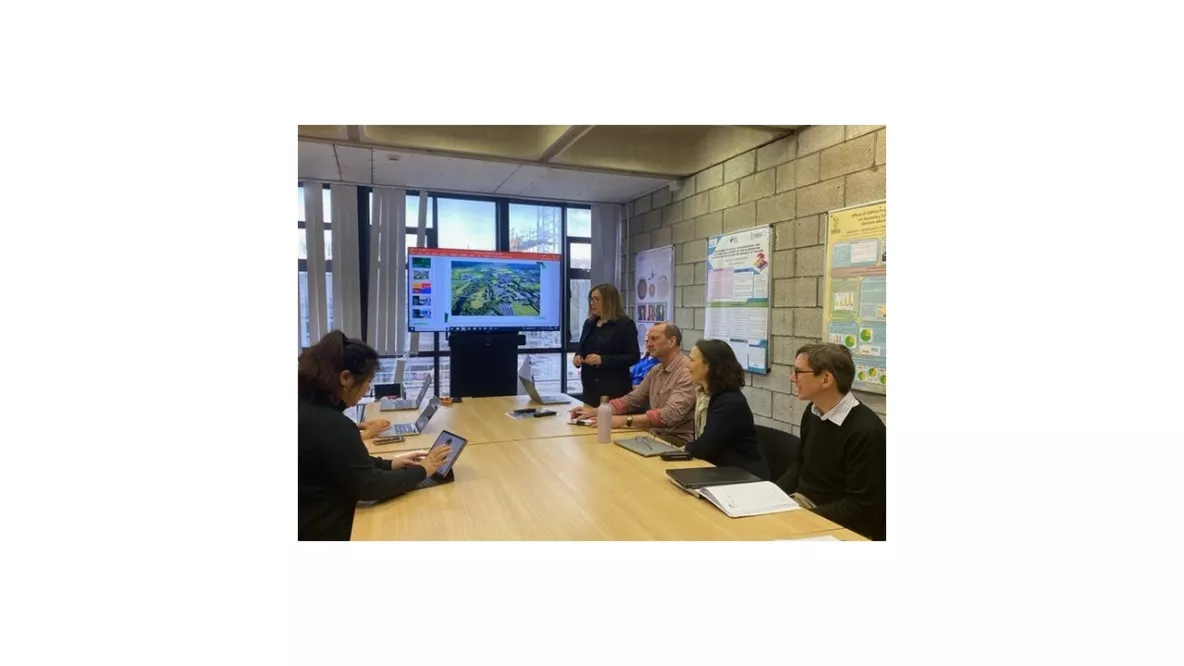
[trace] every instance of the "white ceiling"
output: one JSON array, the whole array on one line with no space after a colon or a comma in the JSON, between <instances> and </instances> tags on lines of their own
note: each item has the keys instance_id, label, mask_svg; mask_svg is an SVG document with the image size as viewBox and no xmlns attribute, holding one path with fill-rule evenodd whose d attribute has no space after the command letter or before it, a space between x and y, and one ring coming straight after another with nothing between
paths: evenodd
<instances>
[{"instance_id":1,"label":"white ceiling","mask_svg":"<svg viewBox=\"0 0 1184 666\"><path fill-rule=\"evenodd\" d=\"M594 172L535 165L408 152L300 140L298 174L301 179L420 189L585 202L624 203L672 182L668 179ZM396 155L397 162L388 158Z\"/></svg>"}]
</instances>

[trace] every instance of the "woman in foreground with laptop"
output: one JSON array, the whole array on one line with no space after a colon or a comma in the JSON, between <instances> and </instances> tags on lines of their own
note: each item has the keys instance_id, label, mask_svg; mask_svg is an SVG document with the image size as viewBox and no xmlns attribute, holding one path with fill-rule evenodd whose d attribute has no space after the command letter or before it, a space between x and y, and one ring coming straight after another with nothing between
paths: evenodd
<instances>
[{"instance_id":1,"label":"woman in foreground with laptop","mask_svg":"<svg viewBox=\"0 0 1184 666\"><path fill-rule=\"evenodd\" d=\"M770 475L768 464L758 445L753 415L744 395L739 389L744 386L744 369L740 366L730 345L720 340L703 339L696 342L690 353L688 368L692 379L698 385L701 398L695 412L695 439L686 445L685 450L692 455L720 467L729 466L741 468L764 480L768 480Z\"/></svg>"},{"instance_id":2,"label":"woman in foreground with laptop","mask_svg":"<svg viewBox=\"0 0 1184 666\"><path fill-rule=\"evenodd\" d=\"M405 493L430 476L449 458L450 447L435 447L430 454L415 452L387 460L369 455L358 426L342 412L348 407L355 405L367 394L378 367L378 353L362 341L349 339L340 331L333 331L300 355L298 374L298 539L303 540L350 540L357 501L384 501Z\"/></svg>"}]
</instances>

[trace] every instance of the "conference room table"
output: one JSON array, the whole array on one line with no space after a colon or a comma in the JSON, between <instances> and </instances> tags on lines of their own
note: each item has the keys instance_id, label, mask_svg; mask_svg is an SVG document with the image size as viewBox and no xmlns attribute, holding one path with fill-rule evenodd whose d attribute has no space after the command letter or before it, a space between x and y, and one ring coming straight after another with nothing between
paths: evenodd
<instances>
[{"instance_id":1,"label":"conference room table","mask_svg":"<svg viewBox=\"0 0 1184 666\"><path fill-rule=\"evenodd\" d=\"M867 540L810 511L800 510L732 519L705 500L685 492L669 481L665 469L711 466L702 460L672 461L642 457L612 443L598 443L594 428L568 425L565 405L547 406L560 414L542 418L513 419L505 413L532 405L526 395L491 398L470 398L451 406L442 406L422 435L407 438L406 442L385 446L368 445L374 455L388 457L402 451L429 448L443 429L469 440L454 466L455 482L415 491L385 502L357 507L352 540L583 540L769 541L821 536L844 540ZM385 418L393 423L413 421L420 411L379 412L375 403L366 409L366 419ZM614 437L631 436L634 431L614 430Z\"/></svg>"}]
</instances>

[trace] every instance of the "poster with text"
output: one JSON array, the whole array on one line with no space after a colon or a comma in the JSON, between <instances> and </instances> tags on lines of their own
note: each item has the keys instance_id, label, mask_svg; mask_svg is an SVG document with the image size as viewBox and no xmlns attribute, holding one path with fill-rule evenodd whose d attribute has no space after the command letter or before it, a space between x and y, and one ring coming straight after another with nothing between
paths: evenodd
<instances>
[{"instance_id":1,"label":"poster with text","mask_svg":"<svg viewBox=\"0 0 1184 666\"><path fill-rule=\"evenodd\" d=\"M740 364L749 372L767 374L769 370L770 285L772 274L772 230L770 226L763 226L711 237L707 245L706 319L704 337L727 341L732 347ZM684 303L684 307L693 307Z\"/></svg>"},{"instance_id":2,"label":"poster with text","mask_svg":"<svg viewBox=\"0 0 1184 666\"><path fill-rule=\"evenodd\" d=\"M880 202L828 212L825 279L824 326L824 339L847 347L852 354L856 370L853 389L886 395L886 202Z\"/></svg>"},{"instance_id":3,"label":"poster with text","mask_svg":"<svg viewBox=\"0 0 1184 666\"><path fill-rule=\"evenodd\" d=\"M636 254L634 279L635 297L634 319L637 326L639 347L644 356L645 340L649 328L657 322L672 320L674 293L674 245L669 245Z\"/></svg>"}]
</instances>

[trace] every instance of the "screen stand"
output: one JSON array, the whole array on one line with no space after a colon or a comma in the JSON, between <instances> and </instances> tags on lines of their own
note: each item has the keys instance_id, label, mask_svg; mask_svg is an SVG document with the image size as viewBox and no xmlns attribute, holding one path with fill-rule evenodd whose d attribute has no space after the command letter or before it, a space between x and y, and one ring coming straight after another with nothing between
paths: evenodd
<instances>
[{"instance_id":1,"label":"screen stand","mask_svg":"<svg viewBox=\"0 0 1184 666\"><path fill-rule=\"evenodd\" d=\"M517 395L518 346L525 344L525 336L516 330L500 330L487 332L467 331L449 332L448 337L451 354L450 385L450 395L454 397L492 397Z\"/></svg>"}]
</instances>

